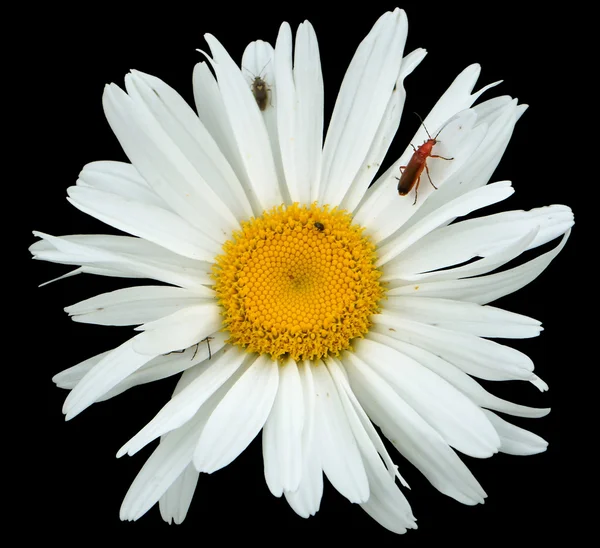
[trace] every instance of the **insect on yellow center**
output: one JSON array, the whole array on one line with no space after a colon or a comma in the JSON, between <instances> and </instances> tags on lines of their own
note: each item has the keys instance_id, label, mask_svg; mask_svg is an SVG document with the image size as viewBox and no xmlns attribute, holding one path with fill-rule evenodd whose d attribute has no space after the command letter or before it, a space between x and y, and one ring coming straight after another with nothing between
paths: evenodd
<instances>
[{"instance_id":1,"label":"insect on yellow center","mask_svg":"<svg viewBox=\"0 0 600 548\"><path fill-rule=\"evenodd\" d=\"M223 254L217 257L213 273L218 300L223 309L224 325L230 336L228 342L242 347L251 352L266 353L276 360L288 356L296 360L323 358L350 348L352 340L365 334L370 326L370 316L378 312L378 304L385 293L379 281L381 273L375 267L375 247L363 234L363 228L353 224L349 212L334 208L293 204L275 207L261 216L242 223L242 229L223 245Z\"/></svg>"}]
</instances>

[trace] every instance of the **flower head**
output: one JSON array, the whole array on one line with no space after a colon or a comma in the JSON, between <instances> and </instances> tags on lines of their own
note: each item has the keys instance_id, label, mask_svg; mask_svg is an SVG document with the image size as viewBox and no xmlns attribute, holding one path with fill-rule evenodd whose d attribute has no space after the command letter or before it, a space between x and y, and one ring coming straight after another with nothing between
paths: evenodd
<instances>
[{"instance_id":1,"label":"flower head","mask_svg":"<svg viewBox=\"0 0 600 548\"><path fill-rule=\"evenodd\" d=\"M400 122L405 99L404 81L426 55L423 49L404 55L408 21L402 10L383 14L359 47L347 71L323 142L323 84L316 34L307 21L296 32L293 61L291 28L283 23L274 48L262 41L250 43L239 67L213 35L206 35L211 54L193 70L196 114L172 88L155 77L134 70L124 78L126 91L111 83L102 98L107 119L131 162L95 162L85 166L68 199L75 207L132 236L81 235L57 237L42 233L31 249L36 258L78 266L69 275L83 273L157 280L158 285L130 287L92 297L65 309L77 321L107 325L135 325L138 333L120 346L57 374L55 384L71 390L63 408L69 420L94 403L138 385L180 374L172 400L117 452L132 455L154 440L161 441L132 484L121 507L121 519L137 520L158 502L165 521L185 519L200 472L212 473L230 464L262 430L265 481L272 494L284 497L299 516L308 517L320 509L324 473L336 489L386 528L399 534L417 525L401 485L407 486L374 425L439 491L467 505L481 503L487 495L454 450L479 459L501 452L524 455L544 451L546 442L494 413L540 418L550 411L517 405L490 394L475 379L528 381L541 390L548 389L525 354L492 340L538 336L541 322L487 304L524 286L540 274L564 246L574 219L568 207L560 205L461 219L514 193L510 181L488 182L525 107L505 95L473 105L491 85L472 93L480 68L471 65L458 76L425 119L405 153L384 173L377 174ZM561 242L551 250L515 267L511 260L562 235ZM408 191L397 191L400 177Z\"/></svg>"}]
</instances>

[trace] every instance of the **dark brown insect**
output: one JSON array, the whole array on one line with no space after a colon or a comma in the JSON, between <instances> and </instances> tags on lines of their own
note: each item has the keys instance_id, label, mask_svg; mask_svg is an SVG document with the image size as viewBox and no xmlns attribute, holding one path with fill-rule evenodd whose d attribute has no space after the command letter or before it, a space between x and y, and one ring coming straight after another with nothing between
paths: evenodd
<instances>
[{"instance_id":1,"label":"dark brown insect","mask_svg":"<svg viewBox=\"0 0 600 548\"><path fill-rule=\"evenodd\" d=\"M251 89L257 104L260 110L263 111L266 109L269 99L269 95L270 89L266 82L259 76L255 76L253 81L251 85Z\"/></svg>"},{"instance_id":2,"label":"dark brown insect","mask_svg":"<svg viewBox=\"0 0 600 548\"><path fill-rule=\"evenodd\" d=\"M418 189L422 173L424 168L432 186L437 189L430 176L427 164L427 158L438 158L446 160L453 160L453 158L447 158L437 155L432 154L432 149L439 141L436 139L443 128L439 130L435 137L431 137L422 119L419 117L429 139L416 149L411 143L414 152L406 166L400 166L401 177L395 179L398 179L398 192L400 196L406 196L415 187L415 197L413 205L417 203Z\"/></svg>"},{"instance_id":3,"label":"dark brown insect","mask_svg":"<svg viewBox=\"0 0 600 548\"><path fill-rule=\"evenodd\" d=\"M315 222L314 225L317 230L321 232L325 229L325 227L322 223L318 222Z\"/></svg>"}]
</instances>

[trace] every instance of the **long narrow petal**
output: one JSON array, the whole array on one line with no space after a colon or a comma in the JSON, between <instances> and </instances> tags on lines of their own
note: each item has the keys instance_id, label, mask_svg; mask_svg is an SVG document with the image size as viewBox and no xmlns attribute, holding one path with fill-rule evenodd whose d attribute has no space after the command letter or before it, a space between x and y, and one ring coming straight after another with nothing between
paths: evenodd
<instances>
[{"instance_id":1,"label":"long narrow petal","mask_svg":"<svg viewBox=\"0 0 600 548\"><path fill-rule=\"evenodd\" d=\"M471 505L483 502L486 494L469 470L437 432L413 409L382 379L353 353L344 353L343 362L353 390L370 417L381 429L384 434L401 453L441 492L465 504Z\"/></svg>"},{"instance_id":2,"label":"long narrow petal","mask_svg":"<svg viewBox=\"0 0 600 548\"><path fill-rule=\"evenodd\" d=\"M251 216L252 210L242 187L233 170L211 135L193 111L175 90L156 77L137 71L133 71L126 78L127 89L130 95L145 105L163 129L173 141L184 153L197 172L218 197L231 211L237 219ZM209 195L206 200L212 200Z\"/></svg>"},{"instance_id":3,"label":"long narrow petal","mask_svg":"<svg viewBox=\"0 0 600 548\"><path fill-rule=\"evenodd\" d=\"M406 97L406 91L404 85L404 80L420 63L424 58L427 52L423 49L417 49L405 57L402 61L399 75L396 80L393 90L380 124L374 137L370 148L346 195L341 204L347 210L354 211L362 200L384 159L393 140L399 126Z\"/></svg>"},{"instance_id":4,"label":"long narrow petal","mask_svg":"<svg viewBox=\"0 0 600 548\"><path fill-rule=\"evenodd\" d=\"M323 108L324 94L319 52L317 39L311 23L305 22L298 27L295 48L295 62L292 68L292 51L291 29L287 23L282 24L278 36L275 53L276 80L278 85L277 116L278 137L286 183L292 201L308 203L317 199L320 182L320 176L323 134Z\"/></svg>"},{"instance_id":5,"label":"long narrow petal","mask_svg":"<svg viewBox=\"0 0 600 548\"><path fill-rule=\"evenodd\" d=\"M318 361L313 370L315 382L316 398L316 410L318 418L315 424L317 440L320 445L323 470L329 480L336 489L350 501L355 503L366 502L369 497L369 490L368 481L358 446L353 434L341 400L326 366Z\"/></svg>"},{"instance_id":6,"label":"long narrow petal","mask_svg":"<svg viewBox=\"0 0 600 548\"><path fill-rule=\"evenodd\" d=\"M135 328L143 332L135 338L134 349L141 354L157 355L187 348L198 343L220 328L222 319L220 315L221 311L216 303L193 305L177 311L170 315Z\"/></svg>"},{"instance_id":7,"label":"long narrow petal","mask_svg":"<svg viewBox=\"0 0 600 548\"><path fill-rule=\"evenodd\" d=\"M275 166L268 135L262 116L250 89L240 70L224 48L212 35L206 33L205 38L210 47L213 58L212 65L216 73L225 108L246 170L248 175L251 188L245 188L246 194L250 193L264 211L282 202Z\"/></svg>"},{"instance_id":8,"label":"long narrow petal","mask_svg":"<svg viewBox=\"0 0 600 548\"><path fill-rule=\"evenodd\" d=\"M382 281L390 281L390 284L394 286L417 281L429 281L452 280L460 278L468 278L488 273L501 267L520 256L529 247L539 231L539 227L535 227L529 232L505 247L487 256L457 267L439 270L432 272L416 274L400 274L395 268L386 266L385 270L386 274L382 277ZM397 266L401 261L395 261ZM464 246L468 245L466 241Z\"/></svg>"},{"instance_id":9,"label":"long narrow petal","mask_svg":"<svg viewBox=\"0 0 600 548\"><path fill-rule=\"evenodd\" d=\"M159 445L144 465L136 477L127 493L121 507L120 514L121 520L137 520L149 510L165 493L184 472L192 461L194 447L209 418L216 407L230 388L239 378L239 370L204 403L194 417L183 426L164 436ZM193 382L197 377L199 368L195 368L183 374L175 390L175 395L186 387L189 382Z\"/></svg>"},{"instance_id":10,"label":"long narrow petal","mask_svg":"<svg viewBox=\"0 0 600 548\"><path fill-rule=\"evenodd\" d=\"M389 263L389 267L397 261L398 277L402 278L402 273L428 272L447 268L454 265L468 262L477 257L487 257L505 248L535 229L539 229L527 249L532 249L551 241L566 232L573 224L573 213L569 207L561 205L553 205L525 211L509 211L454 223L448 226L441 227L427 234L414 245L403 251L400 257Z\"/></svg>"},{"instance_id":11,"label":"long narrow petal","mask_svg":"<svg viewBox=\"0 0 600 548\"><path fill-rule=\"evenodd\" d=\"M388 337L389 330L380 326L374 326L367 336L368 338L392 347L409 356L450 383L480 406L516 416L532 418L538 418L547 415L550 410L546 408L534 408L513 403L499 398L488 392L475 380L456 366L431 352L409 343Z\"/></svg>"},{"instance_id":12,"label":"long narrow petal","mask_svg":"<svg viewBox=\"0 0 600 548\"><path fill-rule=\"evenodd\" d=\"M542 331L541 322L529 317L503 310L495 307L454 300L425 297L399 296L389 296L385 303L385 309L390 308L399 316L442 328L455 330L483 337L494 338L525 338L537 336Z\"/></svg>"},{"instance_id":13,"label":"long narrow petal","mask_svg":"<svg viewBox=\"0 0 600 548\"><path fill-rule=\"evenodd\" d=\"M257 359L224 397L210 417L194 451L194 466L201 472L212 473L229 464L244 450L262 429L272 408L278 388L279 376L277 363L264 356Z\"/></svg>"},{"instance_id":14,"label":"long narrow petal","mask_svg":"<svg viewBox=\"0 0 600 548\"><path fill-rule=\"evenodd\" d=\"M534 433L514 425L488 410L484 409L486 415L497 431L501 441L500 452L512 455L534 455L544 452L548 446L548 442L543 438Z\"/></svg>"},{"instance_id":15,"label":"long narrow petal","mask_svg":"<svg viewBox=\"0 0 600 548\"><path fill-rule=\"evenodd\" d=\"M96 161L85 165L79 175L77 185L82 187L91 188L120 196L127 199L132 199L140 203L151 205L164 209L170 210L168 204L154 192L132 164L114 161Z\"/></svg>"},{"instance_id":16,"label":"long narrow petal","mask_svg":"<svg viewBox=\"0 0 600 548\"><path fill-rule=\"evenodd\" d=\"M122 380L152 359L155 355L141 355L135 351L134 347L136 336L124 343L102 358L82 379L69 394L64 402L63 411L66 415L66 420L70 420L93 403Z\"/></svg>"},{"instance_id":17,"label":"long narrow petal","mask_svg":"<svg viewBox=\"0 0 600 548\"><path fill-rule=\"evenodd\" d=\"M546 451L548 444L543 438L526 430L516 426L506 421L491 411L484 410L488 418L496 429L500 437L501 442L500 451L508 454L520 456L536 454Z\"/></svg>"},{"instance_id":18,"label":"long narrow petal","mask_svg":"<svg viewBox=\"0 0 600 548\"><path fill-rule=\"evenodd\" d=\"M141 203L135 200L91 188L80 186L74 186L67 190L69 196L68 201L79 210L107 224L132 235L140 237L157 244L183 256L198 260L211 261L218 250L218 245L204 234L173 212L148 204Z\"/></svg>"},{"instance_id":19,"label":"long narrow petal","mask_svg":"<svg viewBox=\"0 0 600 548\"><path fill-rule=\"evenodd\" d=\"M199 414L195 420L176 430L165 437L144 465L134 480L123 501L120 512L121 520L137 520L153 506L184 471L191 461L193 449L207 417Z\"/></svg>"},{"instance_id":20,"label":"long narrow petal","mask_svg":"<svg viewBox=\"0 0 600 548\"><path fill-rule=\"evenodd\" d=\"M491 184L470 193L446 204L435 211L430 215L397 236L391 238L389 242L379 247L377 265L380 266L391 260L428 233L454 218L466 215L474 211L501 201L513 194L514 190L508 180ZM371 235L375 242L379 242L385 233L373 232Z\"/></svg>"},{"instance_id":21,"label":"long narrow petal","mask_svg":"<svg viewBox=\"0 0 600 548\"><path fill-rule=\"evenodd\" d=\"M403 534L409 529L416 529L417 525L409 504L406 498L394 482L389 477L380 461L371 460L365 463L365 468L369 482L371 494L368 501L361 504L361 508L383 527L397 534Z\"/></svg>"},{"instance_id":22,"label":"long narrow petal","mask_svg":"<svg viewBox=\"0 0 600 548\"><path fill-rule=\"evenodd\" d=\"M194 293L182 288L163 286L138 286L118 290L98 295L64 308L74 321L104 325L136 325L150 322L171 314L178 310L191 305L202 304L206 299Z\"/></svg>"},{"instance_id":23,"label":"long narrow petal","mask_svg":"<svg viewBox=\"0 0 600 548\"><path fill-rule=\"evenodd\" d=\"M95 356L91 357L76 365L68 368L58 373L52 377L52 381L60 388L67 389L73 389L79 381L97 364L112 351L105 351Z\"/></svg>"},{"instance_id":24,"label":"long narrow petal","mask_svg":"<svg viewBox=\"0 0 600 548\"><path fill-rule=\"evenodd\" d=\"M319 201L323 203L340 203L360 169L370 149L384 115L399 73L408 27L406 15L403 10L396 9L383 15L376 23L371 31L359 46L350 64L341 86L326 137L323 152L322 176Z\"/></svg>"},{"instance_id":25,"label":"long narrow petal","mask_svg":"<svg viewBox=\"0 0 600 548\"><path fill-rule=\"evenodd\" d=\"M122 381L97 401L102 401L114 397L135 386L152 382L166 378L188 370L208 359L219 357L219 351L224 347L227 336L223 333L215 332L205 340L181 352L170 353L165 355L158 356L149 362Z\"/></svg>"},{"instance_id":26,"label":"long narrow petal","mask_svg":"<svg viewBox=\"0 0 600 548\"><path fill-rule=\"evenodd\" d=\"M176 524L181 524L184 520L188 511L198 482L199 474L190 463L159 499L159 507L162 519L170 524L172 521Z\"/></svg>"},{"instance_id":27,"label":"long narrow petal","mask_svg":"<svg viewBox=\"0 0 600 548\"><path fill-rule=\"evenodd\" d=\"M397 394L437 431L448 444L465 454L479 458L489 457L498 451L500 440L495 430L480 408L467 397L442 378L413 359L390 346L366 339L354 343L354 349L358 357L367 364L395 390Z\"/></svg>"},{"instance_id":28,"label":"long narrow petal","mask_svg":"<svg viewBox=\"0 0 600 548\"><path fill-rule=\"evenodd\" d=\"M190 289L200 294L203 290L206 296L212 296L212 292L206 289L205 284L211 284L209 263L191 260L177 255L150 242L141 239L121 236L79 235L57 237L34 231L34 235L43 239L33 244L29 249L35 258L65 264L83 265L82 271L114 276L150 278Z\"/></svg>"},{"instance_id":29,"label":"long narrow petal","mask_svg":"<svg viewBox=\"0 0 600 548\"><path fill-rule=\"evenodd\" d=\"M264 426L262 436L265 479L271 493L275 496L280 497L284 490L293 491L299 488L302 472L302 432L304 424L304 415L302 385L296 362L290 358L280 367L279 388L271 412Z\"/></svg>"},{"instance_id":30,"label":"long narrow petal","mask_svg":"<svg viewBox=\"0 0 600 548\"><path fill-rule=\"evenodd\" d=\"M338 391L344 391L345 395L340 394L345 407L349 404L364 430L368 436L373 446L379 454L386 467L391 478L397 477L404 486L408 487L407 483L399 473L398 468L394 463L386 448L368 416L361 406L358 400L352 391L347 379L347 374L341 361L331 356L328 360L327 365L338 388Z\"/></svg>"},{"instance_id":31,"label":"long narrow petal","mask_svg":"<svg viewBox=\"0 0 600 548\"><path fill-rule=\"evenodd\" d=\"M195 102L199 118L217 144L241 183L245 195L251 206L254 215L258 215L262 210L251 191L252 185L238 146L217 81L205 62L200 62L195 65L193 76L193 86Z\"/></svg>"},{"instance_id":32,"label":"long narrow petal","mask_svg":"<svg viewBox=\"0 0 600 548\"><path fill-rule=\"evenodd\" d=\"M316 399L312 367L309 361L305 360L298 367L302 385L304 408L304 421L302 435L302 472L300 485L296 491L284 491L285 498L292 509L303 518L307 518L316 513L319 509L323 491L323 477L320 448L314 436L316 416Z\"/></svg>"},{"instance_id":33,"label":"long narrow petal","mask_svg":"<svg viewBox=\"0 0 600 548\"><path fill-rule=\"evenodd\" d=\"M210 362L204 365L203 370L196 379L174 396L148 424L122 447L117 454L117 458L126 454L133 455L151 441L164 434L180 427L192 418L200 408L241 366L246 355L237 349L233 349Z\"/></svg>"},{"instance_id":34,"label":"long narrow petal","mask_svg":"<svg viewBox=\"0 0 600 548\"><path fill-rule=\"evenodd\" d=\"M364 422L357 412L359 408L364 416L364 412L360 406L356 407L351 398L356 400L346 378L344 368L335 360L328 360L327 367L335 384L347 417L360 450L369 483L370 493L369 500L361 504L364 510L385 527L397 533L404 533L407 529L417 527L409 503L395 484L395 477L394 472L390 475L381 459L371 436L365 427L367 423L372 428L370 421ZM377 441L381 441L377 435Z\"/></svg>"},{"instance_id":35,"label":"long narrow petal","mask_svg":"<svg viewBox=\"0 0 600 548\"><path fill-rule=\"evenodd\" d=\"M95 401L104 401L122 393L132 387L169 377L192 368L197 364L218 354L225 345L226 334L217 332L210 335L210 340L201 345L191 347L183 352L171 353L155 357L121 381L99 398ZM55 375L52 380L61 388L70 389L74 388L85 375L105 356L111 351L107 351L86 360Z\"/></svg>"},{"instance_id":36,"label":"long narrow petal","mask_svg":"<svg viewBox=\"0 0 600 548\"><path fill-rule=\"evenodd\" d=\"M242 56L242 73L249 89L251 89L254 95L257 82L256 78L261 78L266 88L266 96L264 102L259 107L269 139L279 187L283 200L289 204L289 194L286 185L278 131L278 106L280 102L280 83L275 68L275 52L272 45L261 40L257 40L250 43L246 48Z\"/></svg>"},{"instance_id":37,"label":"long narrow petal","mask_svg":"<svg viewBox=\"0 0 600 548\"><path fill-rule=\"evenodd\" d=\"M475 278L435 282L425 282L403 286L389 290L388 295L415 295L416 290L420 296L454 299L473 302L480 304L486 304L518 290L533 281L544 271L563 248L570 234L570 230L568 230L557 247L523 264L508 270Z\"/></svg>"},{"instance_id":38,"label":"long narrow petal","mask_svg":"<svg viewBox=\"0 0 600 548\"><path fill-rule=\"evenodd\" d=\"M411 343L431 351L461 368L469 374L487 380L530 380L533 376L533 363L526 355L510 347L485 339L465 333L440 328L401 318L391 312L385 311L373 317L373 323L390 328L389 335L393 338Z\"/></svg>"},{"instance_id":39,"label":"long narrow petal","mask_svg":"<svg viewBox=\"0 0 600 548\"><path fill-rule=\"evenodd\" d=\"M140 173L158 195L180 216L218 243L223 243L226 235L240 226L233 214L196 170L186 155L163 129L144 105L136 101L117 86L113 84L106 87L103 97L103 103L106 116L123 149Z\"/></svg>"}]
</instances>

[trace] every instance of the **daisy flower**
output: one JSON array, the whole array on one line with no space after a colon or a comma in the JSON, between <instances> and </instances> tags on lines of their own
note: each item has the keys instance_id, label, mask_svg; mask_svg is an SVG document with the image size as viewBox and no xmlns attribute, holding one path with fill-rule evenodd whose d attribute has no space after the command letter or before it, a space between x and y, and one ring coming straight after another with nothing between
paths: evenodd
<instances>
[{"instance_id":1,"label":"daisy flower","mask_svg":"<svg viewBox=\"0 0 600 548\"><path fill-rule=\"evenodd\" d=\"M562 250L574 220L571 210L562 204L477 217L472 213L508 198L514 192L510 181L488 183L526 106L505 95L474 104L495 83L473 92L481 68L474 64L461 72L428 114L411 142L416 148L435 135L430 157L418 158L411 145L384 173L379 169L398 129L406 96L404 81L427 54L421 48L406 54L407 18L402 9L383 14L357 49L344 78L324 141L323 78L316 34L308 21L299 26L294 42L289 24L281 25L275 47L259 40L248 45L239 66L214 36L205 35L210 50L194 69L193 82L197 114L166 82L136 70L125 76L125 90L111 83L102 95L106 118L131 163L100 161L85 165L75 186L68 189L69 201L80 210L130 235L74 235L57 237L40 232L30 250L36 259L77 266L62 278L82 273L127 278L150 278L158 283L128 287L92 297L65 309L76 322L135 327L137 333L124 343L55 375L55 384L70 391L63 408L68 421L96 402L117 396L132 387L179 374L174 394L154 418L118 450L117 456L131 455L158 439L158 444L127 492L120 511L121 520L137 520L158 502L164 521L183 522L202 472L211 474L233 462L261 431L265 481L273 496L284 497L295 512L306 518L319 511L325 476L337 490L388 530L401 534L417 525L405 494L407 485L379 432L443 494L469 506L485 502L486 493L456 452L482 459L499 452L525 456L546 450L544 439L506 421L506 415L535 418L550 412L507 401L488 392L476 379L527 381L542 391L548 389L525 354L495 340L538 336L541 322L488 304L532 282ZM560 238L550 250L514 264L523 253ZM398 195L401 172L410 192Z\"/></svg>"}]
</instances>

